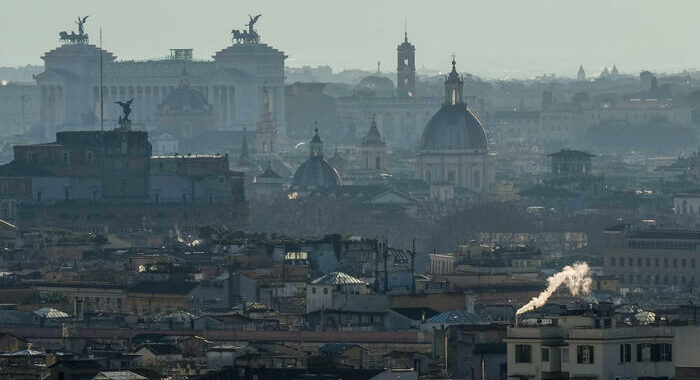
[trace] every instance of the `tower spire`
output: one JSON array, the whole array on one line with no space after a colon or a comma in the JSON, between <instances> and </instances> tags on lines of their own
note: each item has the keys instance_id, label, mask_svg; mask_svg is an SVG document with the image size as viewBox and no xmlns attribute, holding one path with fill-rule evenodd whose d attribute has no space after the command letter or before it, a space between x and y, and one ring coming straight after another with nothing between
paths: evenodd
<instances>
[{"instance_id":1,"label":"tower spire","mask_svg":"<svg viewBox=\"0 0 700 380\"><path fill-rule=\"evenodd\" d=\"M405 40L404 38L404 43L408 43L407 34L407 18L405 18L404 23L404 34Z\"/></svg>"},{"instance_id":2,"label":"tower spire","mask_svg":"<svg viewBox=\"0 0 700 380\"><path fill-rule=\"evenodd\" d=\"M404 41L397 46L397 95L402 98L415 96L415 83L416 79L415 58L415 47L408 41L407 34L407 22L405 19L404 28Z\"/></svg>"}]
</instances>

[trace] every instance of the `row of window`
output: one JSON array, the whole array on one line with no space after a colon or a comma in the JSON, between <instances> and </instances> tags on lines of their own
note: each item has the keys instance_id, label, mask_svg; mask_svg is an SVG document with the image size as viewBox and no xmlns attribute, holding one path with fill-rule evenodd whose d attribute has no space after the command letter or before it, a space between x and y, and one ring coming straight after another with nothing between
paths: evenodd
<instances>
[{"instance_id":1,"label":"row of window","mask_svg":"<svg viewBox=\"0 0 700 380\"><path fill-rule=\"evenodd\" d=\"M85 151L85 163L93 163L96 161L94 160L95 156L94 151ZM61 155L61 161L64 165L70 163L70 152L64 151ZM35 152L31 151L26 151L26 160L30 162L35 160Z\"/></svg>"},{"instance_id":2,"label":"row of window","mask_svg":"<svg viewBox=\"0 0 700 380\"><path fill-rule=\"evenodd\" d=\"M684 274L679 276L675 274L671 276L667 274L662 275L658 274L650 275L649 274L645 275L640 274L636 276L636 283L642 285L695 285L695 276L690 276L689 280ZM616 276L621 283L635 284L635 274L620 274Z\"/></svg>"},{"instance_id":3,"label":"row of window","mask_svg":"<svg viewBox=\"0 0 700 380\"><path fill-rule=\"evenodd\" d=\"M640 343L636 345L636 362L672 362L672 345L665 343ZM576 364L595 364L595 347L591 345L576 345ZM531 345L526 345L515 345L515 363L532 363L532 349ZM619 344L619 363L627 363L632 362L632 344ZM550 348L541 347L541 362L550 362ZM569 348L562 348L561 357L562 362L569 362Z\"/></svg>"},{"instance_id":4,"label":"row of window","mask_svg":"<svg viewBox=\"0 0 700 380\"><path fill-rule=\"evenodd\" d=\"M638 249L654 249L677 250L686 250L695 251L698 244L698 241L660 241L638 240L631 240L627 242L627 248Z\"/></svg>"},{"instance_id":5,"label":"row of window","mask_svg":"<svg viewBox=\"0 0 700 380\"><path fill-rule=\"evenodd\" d=\"M664 268L670 268L668 267L678 268L679 262L681 268L686 268L689 261L691 269L696 267L696 261L693 257L689 260L684 258L680 259L676 258L670 258L666 257L662 259L656 258L652 259L648 257L644 260L639 256L636 260L636 266L640 268L644 266L648 268L652 266L652 262L655 268L659 268L662 262ZM633 267L635 263L634 258L630 257L626 259L622 257L617 258L612 256L609 260L610 266L629 267Z\"/></svg>"}]
</instances>

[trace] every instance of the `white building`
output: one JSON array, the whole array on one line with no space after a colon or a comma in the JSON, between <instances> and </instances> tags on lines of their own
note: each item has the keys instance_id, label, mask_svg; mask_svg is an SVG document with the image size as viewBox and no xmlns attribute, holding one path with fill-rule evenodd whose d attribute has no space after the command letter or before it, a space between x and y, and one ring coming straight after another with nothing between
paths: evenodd
<instances>
[{"instance_id":1,"label":"white building","mask_svg":"<svg viewBox=\"0 0 700 380\"><path fill-rule=\"evenodd\" d=\"M673 378L675 370L673 361L674 329L668 326L617 326L614 316L580 315L569 315L525 321L514 327L509 327L506 339L508 362L508 379L554 379L605 380L669 379ZM526 326L524 322L533 322Z\"/></svg>"},{"instance_id":2,"label":"white building","mask_svg":"<svg viewBox=\"0 0 700 380\"><path fill-rule=\"evenodd\" d=\"M340 302L353 296L366 295L371 293L367 283L361 280L342 272L332 272L312 281L306 288L306 311L309 313L320 310L334 309Z\"/></svg>"},{"instance_id":3,"label":"white building","mask_svg":"<svg viewBox=\"0 0 700 380\"><path fill-rule=\"evenodd\" d=\"M212 60L192 60L192 49L172 49L170 57L141 61L120 61L111 53L88 43L86 39L78 42L64 40L63 45L46 53L42 58L45 64L45 71L35 77L40 90L40 122L42 126L57 128L65 125L74 126L99 127L100 107L100 69L103 75L104 121L111 124L117 119L121 111L113 102L134 99L130 118L135 125L155 125L159 106L167 95L178 87L178 79L185 66L189 75L189 85L204 95L213 107L216 114L216 127L221 130L256 128L263 104L264 88L268 91L271 111L280 133L285 133L284 100L284 53L259 41L259 35L257 40L240 40L214 54Z\"/></svg>"}]
</instances>

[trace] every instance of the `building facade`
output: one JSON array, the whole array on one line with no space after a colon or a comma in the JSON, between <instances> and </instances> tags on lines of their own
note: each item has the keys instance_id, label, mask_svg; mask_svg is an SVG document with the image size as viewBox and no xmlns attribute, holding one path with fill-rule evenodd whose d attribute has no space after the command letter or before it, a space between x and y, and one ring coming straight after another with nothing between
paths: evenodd
<instances>
[{"instance_id":1,"label":"building facade","mask_svg":"<svg viewBox=\"0 0 700 380\"><path fill-rule=\"evenodd\" d=\"M151 231L155 233L166 232L177 224L194 228L205 220L239 224L244 222L247 214L243 173L230 171L227 155L190 155L152 156L147 132L116 129L109 131L74 131L57 133L55 142L51 143L15 146L14 160L0 167L0 212L4 218L25 227L36 225L48 225L80 231L90 231L98 233L137 230Z\"/></svg>"},{"instance_id":2,"label":"building facade","mask_svg":"<svg viewBox=\"0 0 700 380\"><path fill-rule=\"evenodd\" d=\"M674 331L672 327L660 326L617 326L613 317L607 317L572 315L538 319L534 324L509 327L506 337L508 378L521 380L530 379L579 379L583 380L606 379L672 379L674 375L673 353Z\"/></svg>"},{"instance_id":3,"label":"building facade","mask_svg":"<svg viewBox=\"0 0 700 380\"><path fill-rule=\"evenodd\" d=\"M259 35L257 40L237 40L234 44L215 53L212 60L201 61L192 59L192 49L173 49L169 57L143 61L120 61L111 53L88 43L87 39L76 42L64 41L63 45L46 53L42 58L44 62L44 71L35 77L40 90L40 124L53 130L68 126L81 126L92 127L99 125L100 111L100 70L103 78L104 120L111 121L118 117L119 109L112 103L134 98L134 112L131 118L135 125L152 125L156 123L160 105L168 94L177 88L177 79L185 66L189 74L191 87L204 95L215 111L217 128L223 130L248 128L254 131L263 105L263 87L270 93L270 107L280 130L284 133L284 53L259 41Z\"/></svg>"},{"instance_id":4,"label":"building facade","mask_svg":"<svg viewBox=\"0 0 700 380\"><path fill-rule=\"evenodd\" d=\"M605 229L606 241L604 268L606 274L613 275L619 280L621 287L636 287L650 289L686 291L695 289L696 282L700 275L700 255L698 249L700 245L700 233L696 231L662 229L625 225L620 225Z\"/></svg>"}]
</instances>

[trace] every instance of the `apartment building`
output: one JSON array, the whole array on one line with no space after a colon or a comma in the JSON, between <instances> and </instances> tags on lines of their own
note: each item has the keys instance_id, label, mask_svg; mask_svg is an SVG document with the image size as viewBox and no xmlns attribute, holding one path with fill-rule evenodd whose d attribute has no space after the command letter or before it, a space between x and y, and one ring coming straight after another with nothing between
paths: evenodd
<instances>
[{"instance_id":1,"label":"apartment building","mask_svg":"<svg viewBox=\"0 0 700 380\"><path fill-rule=\"evenodd\" d=\"M673 378L675 371L673 357L674 329L668 326L641 325L635 326L618 324L614 315L589 314L591 315L559 315L546 318L523 320L519 324L508 329L507 334L508 379L549 380L569 379L586 380L668 380Z\"/></svg>"},{"instance_id":2,"label":"apartment building","mask_svg":"<svg viewBox=\"0 0 700 380\"><path fill-rule=\"evenodd\" d=\"M650 289L681 290L688 290L694 288L700 276L700 231L662 229L651 226L635 226L622 224L605 229L607 239L606 243L604 268L605 274L615 276L619 281L621 287L637 287Z\"/></svg>"}]
</instances>

